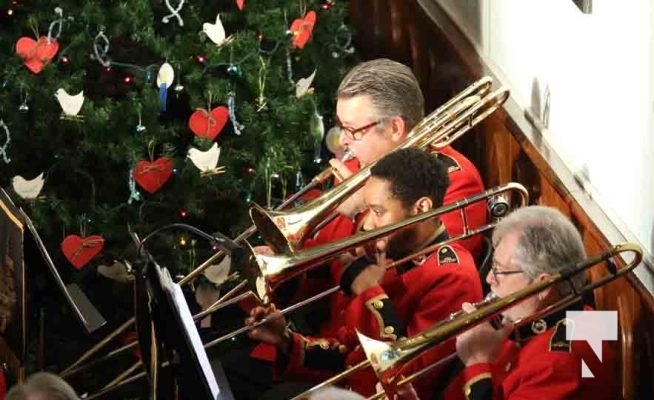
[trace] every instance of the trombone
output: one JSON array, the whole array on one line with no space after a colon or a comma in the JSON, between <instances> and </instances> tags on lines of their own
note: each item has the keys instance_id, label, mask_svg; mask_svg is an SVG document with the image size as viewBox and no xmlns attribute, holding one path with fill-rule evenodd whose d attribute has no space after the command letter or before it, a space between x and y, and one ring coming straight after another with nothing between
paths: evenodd
<instances>
[{"instance_id":1,"label":"trombone","mask_svg":"<svg viewBox=\"0 0 654 400\"><path fill-rule=\"evenodd\" d=\"M469 97L474 95L480 98L486 95L490 90L493 80L489 77L484 77L474 83L440 107L427 118L420 122L414 131L431 123L433 119L440 116L447 111L456 107L459 109L463 108L460 104L465 98L469 101L465 104L470 104ZM74 371L80 370L80 365L90 358L102 348L134 323L135 318L131 318L87 351L72 364L63 370L62 374L70 374ZM283 210L308 191L328 179L335 171L332 167L328 167L318 174L304 187L273 210L274 213ZM189 283L211 265L223 257L225 252L218 251L182 279L178 284L183 285ZM259 226L255 220L255 223L236 237L233 242L240 243L246 240L256 232ZM306 236L320 223L314 218L313 225L302 230ZM346 161L354 157L352 151L347 151L341 161ZM122 353L124 347L108 353L109 359L115 352ZM255 204L261 215L265 215L267 211ZM339 191L343 197L349 194L351 189ZM217 303L228 299L227 295L223 296ZM326 212L320 215L325 216Z\"/></svg>"},{"instance_id":2,"label":"trombone","mask_svg":"<svg viewBox=\"0 0 654 400\"><path fill-rule=\"evenodd\" d=\"M136 342L122 346L95 360L83 365L82 364L116 337L131 326L135 322L135 318L133 317L125 322L86 352L72 364L65 368L60 374L65 377L87 369L105 360L110 359L119 354L136 346ZM330 167L325 169L314 177L310 182L275 208L276 211L284 209L293 203L304 194L318 185L330 178L332 174L336 173L335 169ZM181 285L187 284L199 275L207 268L225 255L222 250L217 252L183 278L179 283ZM221 304L226 302L238 291L244 287L245 282L243 281L225 295L221 297L210 307L205 312L206 314L210 313L241 299L249 294L247 292L234 299L229 303ZM233 241L236 243L240 243L246 240L256 232L256 226L252 225L236 237ZM354 155L349 149L343 156L342 161L347 161L353 159Z\"/></svg>"},{"instance_id":3,"label":"trombone","mask_svg":"<svg viewBox=\"0 0 654 400\"><path fill-rule=\"evenodd\" d=\"M509 95L508 90L501 90L488 97L484 97L490 92L492 81L491 77L484 77L471 85L463 91L440 107L417 125L411 133L424 131L429 132L433 130L435 125L449 128L439 135L439 139L450 139L440 145L444 146L449 144L504 103ZM363 174L357 173L337 186L338 200L335 196L331 202L334 207L315 209L310 224L300 227L303 223L294 222L294 228L300 228L303 234L302 241L319 223L330 212L354 190L361 186L369 174L369 168ZM87 351L71 365L63 370L62 374L68 375L86 368L82 364L117 336L132 325L135 318L131 318L97 344ZM334 170L330 166L313 178L311 182L275 209L273 213L284 209L307 191L330 177ZM182 279L178 284L183 285L190 282L223 256L224 252L218 251ZM235 238L234 242L241 243L247 239L259 229L263 237L268 236L262 230L255 217L253 217L254 224ZM414 134L411 143L416 143L420 147L425 147L430 144L436 145L429 136ZM121 353L135 345L126 345L107 354L101 360L107 359ZM258 213L251 210L251 214L261 215L267 218L268 211L255 204ZM212 308L229 298L230 292L215 303ZM490 108L485 110L479 115L475 115L483 106L490 103ZM359 183L345 186L345 182L350 182L358 176ZM344 161L353 157L352 152L345 152ZM462 114L454 123L447 124L453 117ZM330 196L320 196L319 202L323 203ZM462 113L471 107L471 112ZM288 222L293 218L287 217ZM248 296L247 292L241 296ZM336 193L332 190L327 193ZM315 200L311 204L317 204ZM301 209L306 210L302 205Z\"/></svg>"},{"instance_id":4,"label":"trombone","mask_svg":"<svg viewBox=\"0 0 654 400\"><path fill-rule=\"evenodd\" d=\"M455 211L463 213L465 208L474 203L485 201L493 208L489 212L497 218L501 218L509 213L512 208L509 204L516 204L515 208L526 206L529 200L528 192L521 184L511 182L444 206L374 230L363 232L336 242L310 248L289 256L283 255L269 255L255 254L251 247L246 243L245 265L244 269L250 289L244 293L254 295L261 301L266 302L272 293L273 287L268 281L273 280L277 283L284 279L290 278L351 249L417 223ZM386 268L391 269L410 260L432 252L440 246L491 230L498 222L492 222L476 228L470 228L464 217L464 229L462 234L425 248L417 252L388 264ZM242 327L204 344L205 350L243 333L265 324L280 316L276 315L271 317L267 317L253 325ZM298 309L330 295L341 289L338 285L279 311L280 315L286 315ZM120 381L116 379L102 390L102 395L143 377L143 372ZM518 201L506 201L513 195L517 196ZM200 315L205 316L206 311ZM97 394L90 398L96 398Z\"/></svg>"},{"instance_id":5,"label":"trombone","mask_svg":"<svg viewBox=\"0 0 654 400\"><path fill-rule=\"evenodd\" d=\"M370 174L370 170L375 163L371 163L336 186L309 202L290 211L268 211L255 203L250 210L250 216L264 240L276 253L291 254L295 253L315 227L337 208L339 204L362 186ZM408 136L397 148L417 147L424 148L428 146L437 149L447 146L503 105L510 95L508 89L502 88L487 95L491 81L486 78L477 82L446 104L429 115L410 131Z\"/></svg>"},{"instance_id":6,"label":"trombone","mask_svg":"<svg viewBox=\"0 0 654 400\"><path fill-rule=\"evenodd\" d=\"M275 288L280 282L289 279L339 255L360 245L380 238L419 222L438 217L453 211L460 211L464 224L464 230L462 234L447 241L455 241L490 230L494 227L495 221L474 229L470 228L464 214L464 209L471 204L486 201L491 208L490 213L500 219L508 213L510 208L506 199L515 194L518 198L516 209L525 206L529 203L529 195L526 189L520 183L510 182L480 193L440 207L376 229L362 232L352 236L333 242L303 250L290 255L272 255L256 254L247 243L244 247L245 254L243 258L242 272L248 282L249 289L258 295L260 301L267 303ZM392 268L414 258L430 253L444 244L438 243L390 264L387 268Z\"/></svg>"},{"instance_id":7,"label":"trombone","mask_svg":"<svg viewBox=\"0 0 654 400\"><path fill-rule=\"evenodd\" d=\"M515 322L516 327L524 325L550 314L563 310L582 299L584 295L628 273L641 263L642 251L638 244L627 242L616 245L605 251L576 265L566 268L542 281L536 282L517 292L503 298L488 298L477 304L477 310L471 313L460 311L451 315L448 319L437 323L416 336L389 343L373 339L357 332L362 347L367 359L362 362L297 396L294 400L307 399L308 395L327 385L337 382L357 371L368 367L372 367L385 390L374 395L369 399L380 399L388 392L393 393L397 387L407 384L424 375L435 367L453 359L457 355L455 353L404 378L400 378L403 372L410 362L427 350L448 340L479 324L500 316L501 312L538 293L557 284L567 282L572 290L571 293L533 315ZM584 273L591 267L603 261L607 261L626 252L633 253L633 258L623 267L619 268L612 262L606 262L610 274L596 281L588 283L580 287L576 287L571 278L580 273Z\"/></svg>"}]
</instances>

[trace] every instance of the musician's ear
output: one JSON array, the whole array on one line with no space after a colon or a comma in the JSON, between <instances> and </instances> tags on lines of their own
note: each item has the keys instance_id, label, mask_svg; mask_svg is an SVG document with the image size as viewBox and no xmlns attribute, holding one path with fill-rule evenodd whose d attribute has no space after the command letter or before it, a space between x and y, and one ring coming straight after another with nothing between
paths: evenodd
<instances>
[{"instance_id":1,"label":"musician's ear","mask_svg":"<svg viewBox=\"0 0 654 400\"><path fill-rule=\"evenodd\" d=\"M431 199L428 197L424 196L420 198L419 198L415 204L416 206L416 213L423 213L428 211L432 209L433 204Z\"/></svg>"},{"instance_id":2,"label":"musician's ear","mask_svg":"<svg viewBox=\"0 0 654 400\"><path fill-rule=\"evenodd\" d=\"M393 141L400 142L406 139L407 132L405 120L399 116L393 116L395 117L390 117L386 123L390 124L391 132L391 137Z\"/></svg>"}]
</instances>

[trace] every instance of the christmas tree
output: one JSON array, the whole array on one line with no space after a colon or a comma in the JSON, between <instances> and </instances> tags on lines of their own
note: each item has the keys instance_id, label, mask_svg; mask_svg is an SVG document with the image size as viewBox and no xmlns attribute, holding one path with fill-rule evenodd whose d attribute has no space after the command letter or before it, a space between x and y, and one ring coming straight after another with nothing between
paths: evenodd
<instances>
[{"instance_id":1,"label":"christmas tree","mask_svg":"<svg viewBox=\"0 0 654 400\"><path fill-rule=\"evenodd\" d=\"M334 91L347 68L356 61L346 20L347 3L329 0L127 1L38 1L4 0L0 4L0 186L30 215L66 281L84 282L93 289L98 272L135 255L129 228L142 236L170 223L187 223L209 232L219 231L233 238L251 223L247 213L250 201L273 208L322 168L331 154L325 148L325 126L330 127L335 104ZM147 246L174 274L184 275L216 251L211 245L187 232L170 230ZM130 316L128 307L124 314L101 311L113 327ZM114 294L107 307L112 308L119 301Z\"/></svg>"},{"instance_id":2,"label":"christmas tree","mask_svg":"<svg viewBox=\"0 0 654 400\"><path fill-rule=\"evenodd\" d=\"M37 1L7 1L2 6L0 97L0 183L34 220L51 249L65 248L69 263L80 269L86 265L71 258L82 238L93 237L83 251L98 252L120 259L134 252L127 226L142 235L171 222L183 222L234 236L250 223L247 213L249 200L272 207L302 184L303 178L320 169L320 146L325 131L322 113L334 113L334 92L352 52L350 31L344 23L346 7L343 2L283 0L178 2L168 0L117 2ZM164 239L182 275L200 259L188 256L193 239L178 231L174 239Z\"/></svg>"}]
</instances>

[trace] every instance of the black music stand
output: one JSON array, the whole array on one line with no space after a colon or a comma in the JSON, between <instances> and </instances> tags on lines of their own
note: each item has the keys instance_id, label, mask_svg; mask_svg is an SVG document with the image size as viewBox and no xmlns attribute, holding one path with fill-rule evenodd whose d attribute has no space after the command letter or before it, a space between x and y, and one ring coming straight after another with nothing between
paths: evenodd
<instances>
[{"instance_id":1,"label":"black music stand","mask_svg":"<svg viewBox=\"0 0 654 400\"><path fill-rule=\"evenodd\" d=\"M107 322L76 283L64 283L51 257L31 220L21 208L20 212L27 228L27 232L25 244L25 261L28 266L32 265L45 264L50 275L64 297L77 319L89 334L93 333L98 329L106 324Z\"/></svg>"},{"instance_id":2,"label":"black music stand","mask_svg":"<svg viewBox=\"0 0 654 400\"><path fill-rule=\"evenodd\" d=\"M205 400L233 400L233 396L221 367L210 363L180 286L172 281L167 270L158 266L151 256L146 253L146 259L137 279L137 285L146 290L149 298L149 313L143 310L144 302L136 300L140 307L136 313L140 350L150 379L151 389L158 397L169 398L176 392L179 398ZM164 364L169 364L171 379L160 379ZM162 362L164 357L159 356L164 354L167 362ZM153 347L152 340L157 341Z\"/></svg>"},{"instance_id":3,"label":"black music stand","mask_svg":"<svg viewBox=\"0 0 654 400\"><path fill-rule=\"evenodd\" d=\"M31 220L23 210L16 207L7 193L0 187L0 275L2 275L2 295L6 297L10 290L15 297L15 306L10 319L5 321L6 331L1 332L3 337L0 341L0 347L4 348L0 353L4 354L2 361L6 363L16 379L22 379L24 365L27 355L28 329L28 269L38 270L44 264L48 281L54 285L72 311L76 318L89 334L107 323L79 287L73 283L65 284L62 279L35 227ZM16 361L20 366L20 372L16 372Z\"/></svg>"}]
</instances>

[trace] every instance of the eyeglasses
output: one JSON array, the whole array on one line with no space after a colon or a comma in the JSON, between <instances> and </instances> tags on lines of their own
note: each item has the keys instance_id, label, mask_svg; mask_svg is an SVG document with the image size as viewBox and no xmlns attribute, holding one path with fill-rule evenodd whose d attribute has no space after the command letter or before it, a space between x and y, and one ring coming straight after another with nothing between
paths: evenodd
<instances>
[{"instance_id":1,"label":"eyeglasses","mask_svg":"<svg viewBox=\"0 0 654 400\"><path fill-rule=\"evenodd\" d=\"M387 118L382 118L372 122L364 126L354 129L343 126L337 117L335 120L336 127L338 128L350 138L351 140L358 141L362 140L364 134L370 129L378 125L383 122Z\"/></svg>"},{"instance_id":2,"label":"eyeglasses","mask_svg":"<svg viewBox=\"0 0 654 400\"><path fill-rule=\"evenodd\" d=\"M508 270L502 271L498 270L498 264L494 259L492 262L491 271L496 281L498 280L498 276L501 275L508 275L520 273L524 273L524 271L520 269L514 270Z\"/></svg>"}]
</instances>

